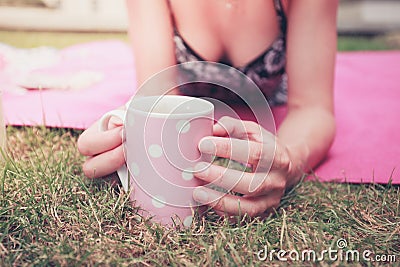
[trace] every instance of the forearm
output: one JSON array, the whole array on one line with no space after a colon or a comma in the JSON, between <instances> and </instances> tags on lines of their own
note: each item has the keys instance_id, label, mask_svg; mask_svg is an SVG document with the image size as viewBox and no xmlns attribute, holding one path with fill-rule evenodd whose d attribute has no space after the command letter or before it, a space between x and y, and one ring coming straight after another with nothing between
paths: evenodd
<instances>
[{"instance_id":1,"label":"forearm","mask_svg":"<svg viewBox=\"0 0 400 267\"><path fill-rule=\"evenodd\" d=\"M335 61L336 55L336 13L338 4L338 0L323 1L304 0L300 1L290 1L288 11L287 54L287 62L286 69L288 77L288 114L278 131L279 140L286 146L291 159L289 185L294 185L299 179L301 175L317 165L326 155L333 141L335 134L335 122L333 113L334 107L333 97Z\"/></svg>"},{"instance_id":2,"label":"forearm","mask_svg":"<svg viewBox=\"0 0 400 267\"><path fill-rule=\"evenodd\" d=\"M146 49L142 53L140 48L134 46L134 50L138 56L135 56L135 65L138 90L135 95L155 95L174 94L178 94L176 87L177 80L176 69L170 67L176 64L173 51L164 47L158 51L157 55L150 55L145 53Z\"/></svg>"},{"instance_id":3,"label":"forearm","mask_svg":"<svg viewBox=\"0 0 400 267\"><path fill-rule=\"evenodd\" d=\"M172 68L168 68L170 67L176 64L176 63L173 51L171 47L165 47L156 49L155 48L153 53L139 46L142 46L136 42L132 41L133 50L135 55L134 61L136 73L137 86L139 87L139 91L137 93L141 95L161 95L170 89L168 86L170 83L172 87L175 82L176 75ZM170 44L166 45L170 46Z\"/></svg>"},{"instance_id":4,"label":"forearm","mask_svg":"<svg viewBox=\"0 0 400 267\"><path fill-rule=\"evenodd\" d=\"M335 121L333 113L326 109L319 107L303 107L301 108L289 109L287 116L281 125L277 133L279 139L287 148L292 161L291 170L291 174L289 184L293 185L298 182L303 173L309 171L314 167L325 157L333 142L335 134Z\"/></svg>"},{"instance_id":5,"label":"forearm","mask_svg":"<svg viewBox=\"0 0 400 267\"><path fill-rule=\"evenodd\" d=\"M143 85L148 83L150 85L149 78L171 66L176 64L173 39L173 28L168 5L166 0L127 0L127 4L129 21L129 34L134 56L134 60L137 84L139 88ZM151 79L151 85L142 90L138 90L137 94L144 95L164 94L162 88L167 81L164 81L168 78L165 72L163 75L157 75L156 79Z\"/></svg>"}]
</instances>

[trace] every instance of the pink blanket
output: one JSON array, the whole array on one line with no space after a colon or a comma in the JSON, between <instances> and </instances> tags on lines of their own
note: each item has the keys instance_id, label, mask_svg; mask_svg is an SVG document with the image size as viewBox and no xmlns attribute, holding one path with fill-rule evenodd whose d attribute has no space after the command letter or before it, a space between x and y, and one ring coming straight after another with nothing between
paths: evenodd
<instances>
[{"instance_id":1,"label":"pink blanket","mask_svg":"<svg viewBox=\"0 0 400 267\"><path fill-rule=\"evenodd\" d=\"M389 183L400 184L400 104L398 104L400 97L400 50L390 52L372 52L338 53L335 86L335 93L337 128L337 135L333 146L327 158L314 172L321 181L332 181L360 183ZM6 69L8 63L0 53L0 87L4 92L3 101L6 123L10 125L44 125L54 127L86 128L106 112L124 104L134 94L136 86L131 51L127 44L116 41L104 41L73 46L59 51L57 60L52 66L36 71L58 75L83 71L88 71L102 74L102 80L84 89L72 91L50 90L20 92L16 93L6 89L12 87L9 73ZM279 121L284 113L284 108L276 108L275 112Z\"/></svg>"}]
</instances>

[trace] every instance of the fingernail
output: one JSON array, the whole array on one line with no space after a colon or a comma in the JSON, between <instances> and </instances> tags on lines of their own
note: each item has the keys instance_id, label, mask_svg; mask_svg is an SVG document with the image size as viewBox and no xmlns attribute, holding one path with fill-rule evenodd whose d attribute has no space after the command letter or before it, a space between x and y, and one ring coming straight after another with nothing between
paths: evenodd
<instances>
[{"instance_id":1,"label":"fingernail","mask_svg":"<svg viewBox=\"0 0 400 267\"><path fill-rule=\"evenodd\" d=\"M199 162L201 163L197 163L194 167L194 171L196 172L196 176L206 176L208 173L209 164L204 162Z\"/></svg>"},{"instance_id":2,"label":"fingernail","mask_svg":"<svg viewBox=\"0 0 400 267\"><path fill-rule=\"evenodd\" d=\"M199 150L204 153L210 154L214 154L216 149L215 143L208 139L202 139L199 144Z\"/></svg>"},{"instance_id":3,"label":"fingernail","mask_svg":"<svg viewBox=\"0 0 400 267\"><path fill-rule=\"evenodd\" d=\"M202 189L195 189L193 195L194 199L198 202L203 203L207 203L208 201L208 196L207 192Z\"/></svg>"},{"instance_id":4,"label":"fingernail","mask_svg":"<svg viewBox=\"0 0 400 267\"><path fill-rule=\"evenodd\" d=\"M122 125L123 124L123 120L118 117L114 116L112 118L114 124L118 125Z\"/></svg>"},{"instance_id":5,"label":"fingernail","mask_svg":"<svg viewBox=\"0 0 400 267\"><path fill-rule=\"evenodd\" d=\"M124 141L125 143L125 132L123 128L122 128L120 132L121 138L123 143Z\"/></svg>"}]
</instances>

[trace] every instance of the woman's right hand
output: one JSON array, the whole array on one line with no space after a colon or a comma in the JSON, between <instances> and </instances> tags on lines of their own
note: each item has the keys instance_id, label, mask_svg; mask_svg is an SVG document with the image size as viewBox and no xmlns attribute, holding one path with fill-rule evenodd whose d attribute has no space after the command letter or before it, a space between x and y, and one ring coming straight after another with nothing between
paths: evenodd
<instances>
[{"instance_id":1,"label":"woman's right hand","mask_svg":"<svg viewBox=\"0 0 400 267\"><path fill-rule=\"evenodd\" d=\"M97 178L106 176L114 172L122 166L125 162L122 145L122 121L115 117L111 117L108 127L108 130L104 131L100 131L99 126L99 120L82 133L78 140L77 146L80 153L87 157L82 167L85 175L89 178Z\"/></svg>"}]
</instances>

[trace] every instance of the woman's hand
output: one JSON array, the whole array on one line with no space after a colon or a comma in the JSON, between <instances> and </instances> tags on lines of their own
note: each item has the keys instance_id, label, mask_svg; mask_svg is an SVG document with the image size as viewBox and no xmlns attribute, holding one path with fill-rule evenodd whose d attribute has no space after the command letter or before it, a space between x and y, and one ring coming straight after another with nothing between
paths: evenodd
<instances>
[{"instance_id":1,"label":"woman's hand","mask_svg":"<svg viewBox=\"0 0 400 267\"><path fill-rule=\"evenodd\" d=\"M219 157L228 158L252 166L253 172L247 172L230 169L212 164L200 163L196 165L196 177L206 182L233 192L239 193L243 196L227 194L204 187L199 187L194 190L193 196L196 201L211 206L219 215L233 215L246 214L251 217L264 215L272 211L279 206L281 198L284 194L289 180L294 176L294 167L288 149L277 140L276 136L264 129L254 122L238 120L230 117L222 117L214 127L214 137L206 137L200 141L199 148L202 153L215 155Z\"/></svg>"},{"instance_id":2,"label":"woman's hand","mask_svg":"<svg viewBox=\"0 0 400 267\"><path fill-rule=\"evenodd\" d=\"M96 178L105 176L114 172L125 163L122 145L122 121L115 117L111 117L108 127L108 130L103 132L99 130L99 120L81 134L78 140L78 149L82 155L87 156L87 158L83 166L83 173L89 178Z\"/></svg>"}]
</instances>

